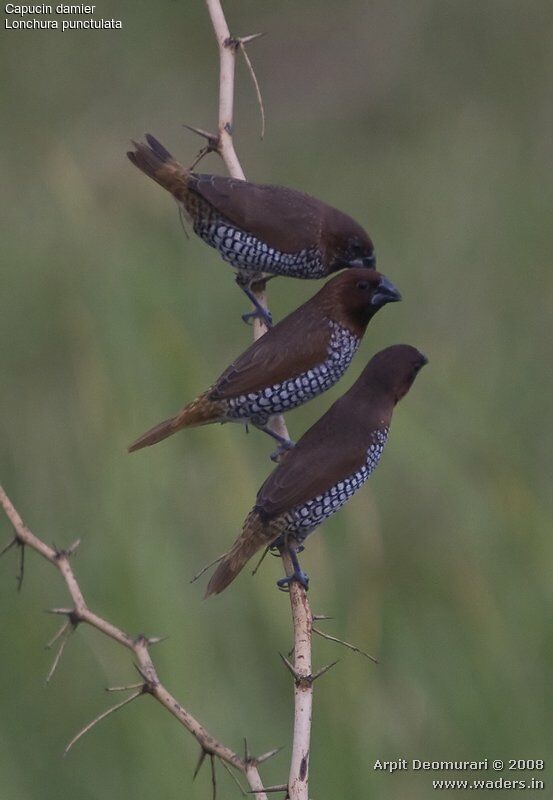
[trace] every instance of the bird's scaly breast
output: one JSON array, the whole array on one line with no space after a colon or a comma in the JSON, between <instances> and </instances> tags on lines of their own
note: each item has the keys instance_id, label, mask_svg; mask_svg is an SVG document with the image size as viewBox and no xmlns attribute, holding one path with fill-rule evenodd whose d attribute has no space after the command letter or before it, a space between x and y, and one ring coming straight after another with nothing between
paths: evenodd
<instances>
[{"instance_id":1,"label":"bird's scaly breast","mask_svg":"<svg viewBox=\"0 0 553 800\"><path fill-rule=\"evenodd\" d=\"M194 231L204 242L217 250L223 259L239 270L246 270L250 272L263 272L292 277L311 278L320 278L328 274L323 265L320 251L316 248L304 249L294 253L286 253L270 246L253 235L233 226L230 222L222 218L207 218L203 217L194 222Z\"/></svg>"},{"instance_id":2,"label":"bird's scaly breast","mask_svg":"<svg viewBox=\"0 0 553 800\"><path fill-rule=\"evenodd\" d=\"M365 464L356 472L340 481L326 491L301 506L296 507L286 515L288 525L286 532L292 534L297 541L302 541L318 526L339 509L364 483L377 466L386 443L388 435L388 427L375 431L373 440L367 451Z\"/></svg>"},{"instance_id":3,"label":"bird's scaly breast","mask_svg":"<svg viewBox=\"0 0 553 800\"><path fill-rule=\"evenodd\" d=\"M335 384L345 372L360 344L360 339L345 328L332 321L328 321L332 331L329 342L327 356L324 362L297 376L254 392L229 399L227 419L236 421L249 420L256 425L264 426L272 415L283 413L301 405L325 391Z\"/></svg>"}]
</instances>

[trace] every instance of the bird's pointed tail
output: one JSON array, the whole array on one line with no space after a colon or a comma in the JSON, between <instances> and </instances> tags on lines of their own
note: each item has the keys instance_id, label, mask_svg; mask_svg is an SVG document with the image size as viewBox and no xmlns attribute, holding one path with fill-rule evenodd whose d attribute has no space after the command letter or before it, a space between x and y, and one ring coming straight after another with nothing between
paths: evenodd
<instances>
[{"instance_id":1,"label":"bird's pointed tail","mask_svg":"<svg viewBox=\"0 0 553 800\"><path fill-rule=\"evenodd\" d=\"M222 420L226 406L224 401L211 400L205 393L182 409L174 416L158 424L150 429L129 446L128 451L132 452L157 443L165 439L180 430L187 427L194 427Z\"/></svg>"},{"instance_id":2,"label":"bird's pointed tail","mask_svg":"<svg viewBox=\"0 0 553 800\"><path fill-rule=\"evenodd\" d=\"M241 533L220 563L211 578L206 590L205 597L220 593L234 580L246 564L261 547L265 547L277 538L281 532L277 522L264 522L258 512L254 508L246 519Z\"/></svg>"},{"instance_id":3,"label":"bird's pointed tail","mask_svg":"<svg viewBox=\"0 0 553 800\"><path fill-rule=\"evenodd\" d=\"M179 201L184 201L187 191L188 170L176 160L172 156L152 135L146 134L147 144L132 141L136 150L127 152L128 157L132 163L147 175L173 194Z\"/></svg>"}]
</instances>

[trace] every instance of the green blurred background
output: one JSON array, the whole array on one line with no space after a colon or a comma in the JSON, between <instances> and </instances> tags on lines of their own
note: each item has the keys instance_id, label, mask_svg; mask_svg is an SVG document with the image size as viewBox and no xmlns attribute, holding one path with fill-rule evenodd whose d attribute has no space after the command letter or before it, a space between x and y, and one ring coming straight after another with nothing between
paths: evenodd
<instances>
[{"instance_id":1,"label":"green blurred background","mask_svg":"<svg viewBox=\"0 0 553 800\"><path fill-rule=\"evenodd\" d=\"M549 2L418 0L267 2L228 0L226 10L233 33L269 32L250 47L267 108L267 135L261 142L254 92L242 62L237 73L236 144L248 178L300 187L349 212L367 227L377 244L379 266L402 290L405 302L385 309L374 321L353 366L339 386L288 418L295 439L352 383L372 353L393 342L410 342L431 358L408 398L398 407L384 461L366 488L310 542L303 563L312 577L311 606L335 617L325 628L378 656L378 666L320 639L313 644L316 665L343 659L316 687L311 768L312 798L430 798L430 774L381 775L371 767L379 759L547 758L551 753L553 655L551 497L551 172L553 5ZM201 145L181 124L215 127L219 64L203 2L103 2L95 15L123 19L123 31L62 32L1 31L2 123L0 130L2 249L0 312L0 409L1 481L32 530L61 546L81 537L76 569L91 608L130 631L171 635L154 653L162 680L214 734L238 750L245 735L257 753L282 744L287 747L261 770L268 783L286 780L292 715L291 684L278 656L291 642L288 599L274 588L281 564L270 558L253 580L246 571L226 594L204 603L202 585L189 577L231 543L270 468L268 439L234 425L194 430L130 458L125 447L134 437L205 388L250 341L239 315L247 308L227 266L194 236L186 240L170 197L134 169L124 156L130 139L151 131L186 164ZM199 749L193 739L153 702L143 699L93 730L64 761L60 754L69 737L110 702L101 687L136 680L129 654L91 630L78 629L50 686L42 685L53 655L42 649L57 624L42 609L67 602L64 586L48 565L29 553L24 591L15 594L16 556L12 550L0 563L2 666L0 696L0 796L3 800L205 798L211 793L207 771L190 784ZM278 319L309 297L320 284L279 279L270 284L271 309ZM238 790L222 772L220 797L238 797ZM214 155L201 168L224 171ZM8 524L0 519L2 541L11 536Z\"/></svg>"}]
</instances>

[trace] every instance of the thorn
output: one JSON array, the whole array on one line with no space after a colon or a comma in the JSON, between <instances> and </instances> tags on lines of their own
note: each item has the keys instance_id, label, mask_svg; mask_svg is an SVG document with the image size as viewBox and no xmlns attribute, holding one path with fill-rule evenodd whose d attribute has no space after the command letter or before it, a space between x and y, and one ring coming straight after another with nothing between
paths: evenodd
<instances>
[{"instance_id":1,"label":"thorn","mask_svg":"<svg viewBox=\"0 0 553 800\"><path fill-rule=\"evenodd\" d=\"M50 649L55 643L66 631L70 624L70 620L67 620L48 643L45 645L45 649Z\"/></svg>"},{"instance_id":2,"label":"thorn","mask_svg":"<svg viewBox=\"0 0 553 800\"><path fill-rule=\"evenodd\" d=\"M103 712L94 719L78 732L68 744L65 748L63 755L67 755L76 742L98 723L113 713L136 699L143 694L142 690L135 692L130 696L121 702Z\"/></svg>"},{"instance_id":3,"label":"thorn","mask_svg":"<svg viewBox=\"0 0 553 800\"><path fill-rule=\"evenodd\" d=\"M22 588L24 578L25 558L25 544L18 540L18 545L20 549L19 572L16 578L17 582L17 589L19 593Z\"/></svg>"},{"instance_id":4,"label":"thorn","mask_svg":"<svg viewBox=\"0 0 553 800\"><path fill-rule=\"evenodd\" d=\"M270 549L271 548L267 547L258 561L255 567L252 571L251 575L253 576L256 574L268 553L269 553Z\"/></svg>"},{"instance_id":5,"label":"thorn","mask_svg":"<svg viewBox=\"0 0 553 800\"><path fill-rule=\"evenodd\" d=\"M249 763L252 759L251 753L250 753L247 740L245 736L244 739L244 761L245 763Z\"/></svg>"},{"instance_id":6,"label":"thorn","mask_svg":"<svg viewBox=\"0 0 553 800\"><path fill-rule=\"evenodd\" d=\"M144 687L144 684L142 682L134 684L121 686L109 687L105 687L105 692L117 692L122 691L133 690Z\"/></svg>"},{"instance_id":7,"label":"thorn","mask_svg":"<svg viewBox=\"0 0 553 800\"><path fill-rule=\"evenodd\" d=\"M263 139L265 134L265 111L261 92L257 78L251 61L244 46L247 41L251 41L256 38L264 34L254 34L253 36L241 38L238 45L242 53L251 77L254 87L260 112L261 120L261 134L260 138Z\"/></svg>"},{"instance_id":8,"label":"thorn","mask_svg":"<svg viewBox=\"0 0 553 800\"><path fill-rule=\"evenodd\" d=\"M9 541L7 545L0 551L0 557L4 555L7 552L20 541L17 539L19 538L15 537L13 539Z\"/></svg>"},{"instance_id":9,"label":"thorn","mask_svg":"<svg viewBox=\"0 0 553 800\"><path fill-rule=\"evenodd\" d=\"M294 667L291 663L283 654L279 653L280 656L283 662L287 668L293 676L295 680L299 680L301 676L300 677Z\"/></svg>"},{"instance_id":10,"label":"thorn","mask_svg":"<svg viewBox=\"0 0 553 800\"><path fill-rule=\"evenodd\" d=\"M327 672L338 663L339 663L340 659L337 660L325 666L317 671L316 673L311 676L311 681L312 683Z\"/></svg>"},{"instance_id":11,"label":"thorn","mask_svg":"<svg viewBox=\"0 0 553 800\"><path fill-rule=\"evenodd\" d=\"M228 764L221 758L219 758L219 762L225 769L229 774L240 790L243 796L247 796L247 793L242 786L239 781L237 777L230 768Z\"/></svg>"},{"instance_id":12,"label":"thorn","mask_svg":"<svg viewBox=\"0 0 553 800\"><path fill-rule=\"evenodd\" d=\"M80 545L82 540L78 539L76 539L66 550L62 551L64 552L66 556L71 557L76 551Z\"/></svg>"},{"instance_id":13,"label":"thorn","mask_svg":"<svg viewBox=\"0 0 553 800\"><path fill-rule=\"evenodd\" d=\"M256 765L258 765L266 761L275 756L283 750L283 747L281 746L265 753L255 759Z\"/></svg>"},{"instance_id":14,"label":"thorn","mask_svg":"<svg viewBox=\"0 0 553 800\"><path fill-rule=\"evenodd\" d=\"M81 544L81 540L77 538L70 546L66 548L60 548L54 543L51 544L55 552L56 559L64 558L69 559L76 551Z\"/></svg>"},{"instance_id":15,"label":"thorn","mask_svg":"<svg viewBox=\"0 0 553 800\"><path fill-rule=\"evenodd\" d=\"M183 123L183 127L205 139L206 139L209 152L213 151L217 152L219 148L219 136L211 133L202 129Z\"/></svg>"},{"instance_id":16,"label":"thorn","mask_svg":"<svg viewBox=\"0 0 553 800\"><path fill-rule=\"evenodd\" d=\"M224 559L227 553L224 553L202 568L190 581L190 583L194 583L196 581L210 568Z\"/></svg>"},{"instance_id":17,"label":"thorn","mask_svg":"<svg viewBox=\"0 0 553 800\"><path fill-rule=\"evenodd\" d=\"M338 638L323 632L319 629L313 626L312 631L323 638L337 643L341 644L347 648L365 657L373 662L373 663L378 664L378 660L371 655L356 646L349 643Z\"/></svg>"},{"instance_id":18,"label":"thorn","mask_svg":"<svg viewBox=\"0 0 553 800\"><path fill-rule=\"evenodd\" d=\"M239 41L241 45L244 45L267 35L267 31L241 37L237 40Z\"/></svg>"},{"instance_id":19,"label":"thorn","mask_svg":"<svg viewBox=\"0 0 553 800\"><path fill-rule=\"evenodd\" d=\"M217 796L217 787L215 767L215 756L212 754L210 754L211 777L212 779L212 796L213 800L216 800Z\"/></svg>"},{"instance_id":20,"label":"thorn","mask_svg":"<svg viewBox=\"0 0 553 800\"><path fill-rule=\"evenodd\" d=\"M203 764L207 754L207 751L202 747L198 761L193 774L193 781L194 781L198 774Z\"/></svg>"},{"instance_id":21,"label":"thorn","mask_svg":"<svg viewBox=\"0 0 553 800\"><path fill-rule=\"evenodd\" d=\"M321 614L319 615L313 615L312 617L313 621L319 621L332 620L335 618L334 617L327 615Z\"/></svg>"},{"instance_id":22,"label":"thorn","mask_svg":"<svg viewBox=\"0 0 553 800\"><path fill-rule=\"evenodd\" d=\"M207 155L212 152L212 148L207 146L202 148L201 148L193 162L187 168L189 172L192 172L196 167L203 159ZM188 236L187 232L185 231L186 235ZM179 210L180 212L180 205Z\"/></svg>"},{"instance_id":23,"label":"thorn","mask_svg":"<svg viewBox=\"0 0 553 800\"><path fill-rule=\"evenodd\" d=\"M45 613L47 613L59 615L66 615L68 616L75 613L74 609L66 608L54 608L50 609L45 609Z\"/></svg>"},{"instance_id":24,"label":"thorn","mask_svg":"<svg viewBox=\"0 0 553 800\"><path fill-rule=\"evenodd\" d=\"M148 637L146 640L147 646L151 646L165 641L170 637L167 635L163 636L151 637Z\"/></svg>"},{"instance_id":25,"label":"thorn","mask_svg":"<svg viewBox=\"0 0 553 800\"><path fill-rule=\"evenodd\" d=\"M288 785L284 784L280 784L282 785L278 785L267 787L262 790L249 790L247 794L254 794L260 791L264 791L265 793L282 792L288 792Z\"/></svg>"},{"instance_id":26,"label":"thorn","mask_svg":"<svg viewBox=\"0 0 553 800\"><path fill-rule=\"evenodd\" d=\"M48 648L52 646L52 644L62 636L59 648L54 659L51 667L45 680L45 683L48 684L53 676L59 664L70 635L73 631L75 629L70 620L66 622L47 646Z\"/></svg>"}]
</instances>

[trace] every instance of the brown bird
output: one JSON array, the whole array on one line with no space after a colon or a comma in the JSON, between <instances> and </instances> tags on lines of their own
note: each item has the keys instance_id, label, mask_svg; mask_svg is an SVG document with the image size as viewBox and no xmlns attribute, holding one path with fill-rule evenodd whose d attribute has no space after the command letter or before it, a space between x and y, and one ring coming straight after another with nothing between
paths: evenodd
<instances>
[{"instance_id":1,"label":"brown bird","mask_svg":"<svg viewBox=\"0 0 553 800\"><path fill-rule=\"evenodd\" d=\"M294 444L272 431L269 426L271 417L299 406L328 389L337 382L349 365L372 318L384 305L401 299L399 292L389 280L374 270L355 268L336 275L313 297L268 331L233 362L209 389L171 418L155 426L130 446L131 452L161 441L181 429L216 422L240 422L253 425L277 439L281 448L289 448Z\"/></svg>"},{"instance_id":2,"label":"brown bird","mask_svg":"<svg viewBox=\"0 0 553 800\"><path fill-rule=\"evenodd\" d=\"M321 278L346 267L375 267L375 257L373 245L364 229L349 216L317 199L299 191L279 186L256 184L227 177L194 173L183 166L152 136L147 134L147 144L133 142L136 151L127 152L131 162L171 193L192 224L195 232L204 242L218 250L221 257L237 270L236 281L256 308L255 312L244 317L262 316L269 325L270 321L251 290L251 284L259 280L266 274L281 275L299 278Z\"/></svg>"},{"instance_id":3,"label":"brown bird","mask_svg":"<svg viewBox=\"0 0 553 800\"><path fill-rule=\"evenodd\" d=\"M242 532L217 568L208 585L206 596L219 593L231 583L250 558L262 547L288 547L294 566L294 575L277 582L282 588L292 580L299 580L307 589L308 577L302 572L295 553L308 535L337 510L358 490L378 464L387 439L394 406L409 390L418 372L427 362L426 357L410 345L394 345L376 354L370 361L352 388L332 405L329 411L307 431L294 448L269 476L258 493L255 505L245 521Z\"/></svg>"}]
</instances>

